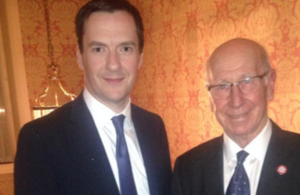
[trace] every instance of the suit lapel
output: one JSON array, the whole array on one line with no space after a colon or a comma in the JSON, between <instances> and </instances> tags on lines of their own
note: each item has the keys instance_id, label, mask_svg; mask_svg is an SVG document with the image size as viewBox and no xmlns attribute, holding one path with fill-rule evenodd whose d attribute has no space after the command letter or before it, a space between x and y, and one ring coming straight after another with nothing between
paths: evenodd
<instances>
[{"instance_id":1,"label":"suit lapel","mask_svg":"<svg viewBox=\"0 0 300 195\"><path fill-rule=\"evenodd\" d=\"M157 159L153 157L157 156L156 155L155 147L152 147L152 141L154 140L153 136L153 131L151 131L151 126L149 126L149 123L145 117L145 116L140 114L137 108L132 105L131 108L132 118L140 147L146 171L149 186L150 194L159 194L159 192L157 192L156 184L156 180L155 176L160 174L155 173L157 172L157 171L154 165L157 164Z\"/></svg>"},{"instance_id":2,"label":"suit lapel","mask_svg":"<svg viewBox=\"0 0 300 195\"><path fill-rule=\"evenodd\" d=\"M279 173L278 175L277 168L281 165L283 165L288 167L289 161L288 162L288 157L292 155L292 151L287 145L286 141L284 141L284 139L285 135L284 135L282 130L272 121L272 133L269 145L267 151L262 169L259 183L257 191L257 195L274 194L278 194L276 187L281 185L283 181L280 180L283 178Z\"/></svg>"},{"instance_id":3,"label":"suit lapel","mask_svg":"<svg viewBox=\"0 0 300 195\"><path fill-rule=\"evenodd\" d=\"M70 129L69 140L73 146L74 152L78 158L77 160L86 172L83 174L89 174L85 177L91 179L88 182L94 183L94 187L99 188L101 192L108 192L108 194L119 195L119 193L112 170L103 145L96 127L92 117L84 101L82 92L79 97L75 100L72 109L72 117L73 125Z\"/></svg>"}]
</instances>

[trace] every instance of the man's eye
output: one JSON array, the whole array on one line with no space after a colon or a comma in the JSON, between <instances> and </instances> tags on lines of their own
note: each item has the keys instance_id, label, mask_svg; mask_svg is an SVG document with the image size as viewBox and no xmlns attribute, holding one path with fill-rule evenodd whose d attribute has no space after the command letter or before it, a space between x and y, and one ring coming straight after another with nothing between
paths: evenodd
<instances>
[{"instance_id":1,"label":"man's eye","mask_svg":"<svg viewBox=\"0 0 300 195\"><path fill-rule=\"evenodd\" d=\"M127 46L126 47L122 47L121 50L123 52L129 52L133 50L131 47Z\"/></svg>"},{"instance_id":2,"label":"man's eye","mask_svg":"<svg viewBox=\"0 0 300 195\"><path fill-rule=\"evenodd\" d=\"M103 52L103 48L100 47L96 47L91 50L94 52Z\"/></svg>"},{"instance_id":3,"label":"man's eye","mask_svg":"<svg viewBox=\"0 0 300 195\"><path fill-rule=\"evenodd\" d=\"M216 89L219 90L226 90L228 87L228 85L224 84L225 85L220 85L216 86Z\"/></svg>"},{"instance_id":4,"label":"man's eye","mask_svg":"<svg viewBox=\"0 0 300 195\"><path fill-rule=\"evenodd\" d=\"M247 78L242 81L244 84L250 84L252 80L251 78Z\"/></svg>"}]
</instances>

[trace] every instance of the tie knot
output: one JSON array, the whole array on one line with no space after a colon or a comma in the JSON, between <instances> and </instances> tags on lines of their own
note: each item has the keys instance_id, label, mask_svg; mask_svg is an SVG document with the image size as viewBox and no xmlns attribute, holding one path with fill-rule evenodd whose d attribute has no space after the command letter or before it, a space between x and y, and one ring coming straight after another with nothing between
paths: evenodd
<instances>
[{"instance_id":1,"label":"tie knot","mask_svg":"<svg viewBox=\"0 0 300 195\"><path fill-rule=\"evenodd\" d=\"M248 155L249 155L246 151L242 150L241 151L237 153L237 155L238 163L242 164Z\"/></svg>"},{"instance_id":2,"label":"tie knot","mask_svg":"<svg viewBox=\"0 0 300 195\"><path fill-rule=\"evenodd\" d=\"M115 116L112 118L112 121L114 126L117 131L118 135L119 133L123 133L123 125L125 117L122 113L121 115Z\"/></svg>"}]
</instances>

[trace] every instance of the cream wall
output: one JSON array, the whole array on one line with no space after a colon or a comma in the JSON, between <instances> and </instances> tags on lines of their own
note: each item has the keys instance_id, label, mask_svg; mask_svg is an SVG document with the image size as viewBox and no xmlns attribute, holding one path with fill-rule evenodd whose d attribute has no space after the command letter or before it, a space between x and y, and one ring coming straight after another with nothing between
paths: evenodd
<instances>
[{"instance_id":1,"label":"cream wall","mask_svg":"<svg viewBox=\"0 0 300 195\"><path fill-rule=\"evenodd\" d=\"M17 0L1 0L0 3L1 10L0 15L0 75L1 99L0 110L1 108L0 119L0 162L10 162L14 160L14 158L16 147L16 140L20 128L27 122L31 120L27 89L22 43ZM0 165L0 170L6 168Z\"/></svg>"}]
</instances>

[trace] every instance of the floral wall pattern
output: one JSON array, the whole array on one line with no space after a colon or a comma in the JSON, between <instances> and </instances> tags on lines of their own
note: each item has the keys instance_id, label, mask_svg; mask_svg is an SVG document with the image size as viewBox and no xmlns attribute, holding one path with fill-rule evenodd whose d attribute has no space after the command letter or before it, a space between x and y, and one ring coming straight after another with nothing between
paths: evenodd
<instances>
[{"instance_id":1,"label":"floral wall pattern","mask_svg":"<svg viewBox=\"0 0 300 195\"><path fill-rule=\"evenodd\" d=\"M204 84L205 73L204 71L205 63L214 48L229 39L237 37L243 37L255 40L264 45L270 55L272 65L277 71L277 78L274 101L270 102L269 109L269 116L283 128L300 133L300 0L160 0L130 0L141 12L145 26L145 37L144 62L139 74L132 96L132 101L138 105L159 114L164 119L168 135L173 164L178 155L199 144L222 134L222 130L211 112L207 94ZM34 105L34 100L47 84L46 65L50 63L47 53L47 44L46 27L43 4L42 0L19 0L19 6L21 21L30 103ZM52 35L55 61L62 66L62 81L65 88L72 93L79 94L84 84L82 73L77 66L76 57L76 42L74 20L76 12L88 0L48 0L50 11Z\"/></svg>"}]
</instances>

